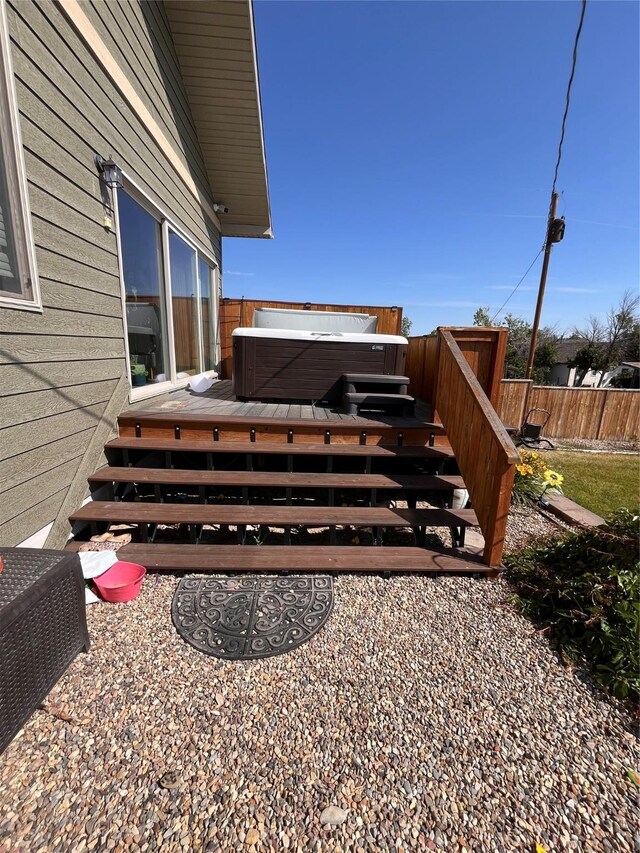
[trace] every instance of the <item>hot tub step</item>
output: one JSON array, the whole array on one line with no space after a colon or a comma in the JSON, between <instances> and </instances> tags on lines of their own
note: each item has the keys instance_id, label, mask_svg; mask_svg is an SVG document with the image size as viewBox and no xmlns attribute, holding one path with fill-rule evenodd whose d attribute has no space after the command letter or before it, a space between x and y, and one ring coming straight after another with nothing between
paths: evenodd
<instances>
[{"instance_id":1,"label":"hot tub step","mask_svg":"<svg viewBox=\"0 0 640 853\"><path fill-rule=\"evenodd\" d=\"M342 375L345 393L351 393L364 392L375 393L377 392L384 393L390 389L394 389L393 393L402 394L406 394L410 380L409 377L397 375L377 374L362 374L351 373Z\"/></svg>"},{"instance_id":2,"label":"hot tub step","mask_svg":"<svg viewBox=\"0 0 640 853\"><path fill-rule=\"evenodd\" d=\"M407 394L379 393L363 393L346 392L343 396L344 408L348 414L356 414L364 410L382 410L390 413L401 409L403 417L409 417L413 415L415 404L415 399Z\"/></svg>"}]
</instances>

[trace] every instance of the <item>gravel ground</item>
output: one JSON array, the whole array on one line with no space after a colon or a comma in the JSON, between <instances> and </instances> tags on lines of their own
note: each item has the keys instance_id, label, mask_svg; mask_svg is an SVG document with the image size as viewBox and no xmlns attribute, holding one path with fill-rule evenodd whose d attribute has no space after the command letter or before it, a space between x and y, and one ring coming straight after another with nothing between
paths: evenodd
<instances>
[{"instance_id":1,"label":"gravel ground","mask_svg":"<svg viewBox=\"0 0 640 853\"><path fill-rule=\"evenodd\" d=\"M634 851L635 789L624 773L636 765L635 741L623 706L609 700L558 662L544 638L506 604L506 584L455 577L338 577L334 612L322 631L294 653L254 662L231 663L202 655L178 637L171 624L170 605L177 577L149 575L137 600L123 605L96 604L88 611L92 650L80 656L0 759L0 850L5 851L246 851L481 851L532 851L537 840L549 851ZM320 817L328 805L347 812L341 826L322 827Z\"/></svg>"},{"instance_id":2,"label":"gravel ground","mask_svg":"<svg viewBox=\"0 0 640 853\"><path fill-rule=\"evenodd\" d=\"M532 544L542 538L561 535L572 527L543 510L524 505L519 507L512 507L510 512L505 539L505 552L509 553Z\"/></svg>"},{"instance_id":3,"label":"gravel ground","mask_svg":"<svg viewBox=\"0 0 640 853\"><path fill-rule=\"evenodd\" d=\"M557 450L587 450L608 453L637 453L640 449L640 442L637 440L605 440L583 439L552 439L555 445Z\"/></svg>"}]
</instances>

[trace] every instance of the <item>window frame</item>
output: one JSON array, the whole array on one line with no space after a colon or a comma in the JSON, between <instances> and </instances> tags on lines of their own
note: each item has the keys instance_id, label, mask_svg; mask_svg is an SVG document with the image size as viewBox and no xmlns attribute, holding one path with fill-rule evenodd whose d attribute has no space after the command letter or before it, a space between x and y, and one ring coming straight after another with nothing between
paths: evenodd
<instances>
[{"instance_id":1,"label":"window frame","mask_svg":"<svg viewBox=\"0 0 640 853\"><path fill-rule=\"evenodd\" d=\"M0 308L9 308L39 313L43 310L37 269L34 238L31 219L27 180L11 54L11 48L5 0L0 0L0 143L6 161L9 204L7 219L16 242L16 260L21 281L25 275L30 279L32 292L29 298L13 296L0 289Z\"/></svg>"},{"instance_id":2,"label":"window frame","mask_svg":"<svg viewBox=\"0 0 640 853\"><path fill-rule=\"evenodd\" d=\"M221 279L219 264L211 264L203 256L202 260L207 264L211 272L211 276L209 284L211 305L210 308L213 312L211 320L211 332L213 336L214 343L213 350L213 362L215 366L212 370L217 371L221 364L220 310L219 311L222 294ZM202 293L200 289L199 309L200 313L200 323L202 329ZM202 354L202 363L204 366L204 348ZM201 338L201 344L204 340L204 334ZM199 272L198 274L199 288L200 284Z\"/></svg>"},{"instance_id":3,"label":"window frame","mask_svg":"<svg viewBox=\"0 0 640 853\"><path fill-rule=\"evenodd\" d=\"M190 378L177 379L176 374L175 339L171 284L169 231L173 232L189 246L196 253L196 298L198 331L199 372L204 372L209 375L216 373L216 369L201 371L204 364L201 315L201 295L198 265L201 258L210 266L214 274L214 281L219 281L219 265L212 253L208 251L171 218L162 207L131 178L129 174L123 171L123 187L112 189L123 312L123 324L127 375L130 385L130 397L132 401L154 396L186 386ZM126 322L126 295L120 238L118 196L121 191L127 193L161 225L161 261L163 276L163 295L167 320L167 337L169 377L165 382L153 383L140 387L133 387L131 377L129 344ZM219 332L216 326L216 338L214 342L214 353L218 364ZM219 288L215 291L216 313L216 323L218 312Z\"/></svg>"}]
</instances>

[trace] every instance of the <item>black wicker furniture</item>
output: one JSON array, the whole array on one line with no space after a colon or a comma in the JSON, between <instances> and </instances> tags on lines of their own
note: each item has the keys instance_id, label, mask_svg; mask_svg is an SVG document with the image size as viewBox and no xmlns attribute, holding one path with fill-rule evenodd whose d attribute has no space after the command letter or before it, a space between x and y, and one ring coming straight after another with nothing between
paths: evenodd
<instances>
[{"instance_id":1,"label":"black wicker furniture","mask_svg":"<svg viewBox=\"0 0 640 853\"><path fill-rule=\"evenodd\" d=\"M52 688L78 653L90 647L86 621L84 583L78 554L66 552L23 548L0 548L4 569L0 576L0 753L4 749Z\"/></svg>"}]
</instances>

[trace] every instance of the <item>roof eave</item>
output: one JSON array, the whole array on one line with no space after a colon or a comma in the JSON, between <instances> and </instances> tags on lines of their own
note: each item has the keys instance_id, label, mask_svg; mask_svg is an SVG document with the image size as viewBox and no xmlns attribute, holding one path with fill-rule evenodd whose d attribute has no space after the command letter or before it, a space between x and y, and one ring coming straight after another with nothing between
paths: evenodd
<instances>
[{"instance_id":1,"label":"roof eave","mask_svg":"<svg viewBox=\"0 0 640 853\"><path fill-rule=\"evenodd\" d=\"M209 182L212 203L228 207L230 212L219 214L222 236L265 238L273 238L255 27L252 0L237 0L233 4L220 0L201 0L197 3L172 0L165 0L165 6L184 85ZM232 111L209 104L209 96L224 104L227 98L236 102ZM219 60L220 42L227 39L230 46L223 61ZM239 174L244 185L233 191Z\"/></svg>"}]
</instances>

